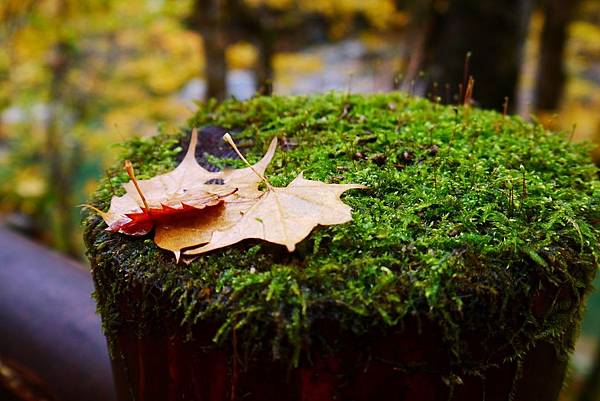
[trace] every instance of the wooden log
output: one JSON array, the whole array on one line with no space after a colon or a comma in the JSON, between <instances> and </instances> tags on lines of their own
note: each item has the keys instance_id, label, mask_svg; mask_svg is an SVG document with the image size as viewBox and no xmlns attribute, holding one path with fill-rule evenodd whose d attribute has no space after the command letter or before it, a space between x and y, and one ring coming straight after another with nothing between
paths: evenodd
<instances>
[{"instance_id":1,"label":"wooden log","mask_svg":"<svg viewBox=\"0 0 600 401\"><path fill-rule=\"evenodd\" d=\"M110 401L115 399L114 390L106 342L101 330L99 317L95 314L95 305L91 295L94 286L86 267L47 249L0 226L0 360L11 366L19 366L36 377L50 397L62 401Z\"/></svg>"}]
</instances>

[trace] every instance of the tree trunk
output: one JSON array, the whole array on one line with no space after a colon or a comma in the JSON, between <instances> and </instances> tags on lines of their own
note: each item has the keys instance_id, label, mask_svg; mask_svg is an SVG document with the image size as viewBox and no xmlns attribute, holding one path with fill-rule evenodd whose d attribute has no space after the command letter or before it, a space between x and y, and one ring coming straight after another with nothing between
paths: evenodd
<instances>
[{"instance_id":1,"label":"tree trunk","mask_svg":"<svg viewBox=\"0 0 600 401\"><path fill-rule=\"evenodd\" d=\"M543 5L545 18L540 41L540 50L538 70L535 94L535 109L540 110L554 110L558 108L564 89L566 78L564 58L565 58L565 47L568 36L567 28L572 19L579 0L544 0Z\"/></svg>"},{"instance_id":2,"label":"tree trunk","mask_svg":"<svg viewBox=\"0 0 600 401\"><path fill-rule=\"evenodd\" d=\"M522 54L531 8L531 0L449 0L447 10L439 20L438 34L433 37L433 58L427 62L430 88L435 83L441 88L449 84L453 93L461 93L459 101L463 100L469 76L473 76L475 83L473 98L480 107L501 109L505 97L516 99ZM465 68L465 56L471 52L468 68Z\"/></svg>"},{"instance_id":3,"label":"tree trunk","mask_svg":"<svg viewBox=\"0 0 600 401\"><path fill-rule=\"evenodd\" d=\"M65 150L65 143L60 122L62 110L66 96L65 92L64 83L72 62L71 49L66 41L61 40L54 45L48 62L51 78L49 93L49 115L46 127L46 146L47 156L49 193L50 197L50 214L52 221L53 236L52 240L55 246L62 251L74 256L78 255L78 250L73 240L74 226L71 212L73 205L72 198L72 178L73 170L69 170L66 165L66 160L70 157Z\"/></svg>"},{"instance_id":4,"label":"tree trunk","mask_svg":"<svg viewBox=\"0 0 600 401\"><path fill-rule=\"evenodd\" d=\"M205 96L206 99L214 98L220 101L226 97L226 74L227 70L225 54L226 40L224 26L224 9L222 0L195 0L192 18L196 26L196 30L202 35L205 61L205 68L204 72L207 85Z\"/></svg>"},{"instance_id":5,"label":"tree trunk","mask_svg":"<svg viewBox=\"0 0 600 401\"><path fill-rule=\"evenodd\" d=\"M275 32L269 29L262 29L259 35L257 43L258 51L258 57L256 69L256 78L257 92L263 95L272 95L272 86L274 75L273 61L275 53Z\"/></svg>"},{"instance_id":6,"label":"tree trunk","mask_svg":"<svg viewBox=\"0 0 600 401\"><path fill-rule=\"evenodd\" d=\"M258 51L258 55L255 67L256 93L263 95L271 95L274 76L273 60L274 58L278 32L277 25L278 17L274 15L274 11L267 6L253 7L247 4L242 0L225 0L227 9L234 21L234 26L243 33L244 37L249 38L255 45Z\"/></svg>"},{"instance_id":7,"label":"tree trunk","mask_svg":"<svg viewBox=\"0 0 600 401\"><path fill-rule=\"evenodd\" d=\"M419 73L431 58L430 51L431 51L430 44L436 42L435 37L436 27L440 26L437 21L439 14L434 6L433 0L416 0L408 2L407 10L411 17L407 30L406 47L404 53L408 63L404 71L401 84L400 89L406 92L419 95L424 95L423 80L419 78Z\"/></svg>"}]
</instances>

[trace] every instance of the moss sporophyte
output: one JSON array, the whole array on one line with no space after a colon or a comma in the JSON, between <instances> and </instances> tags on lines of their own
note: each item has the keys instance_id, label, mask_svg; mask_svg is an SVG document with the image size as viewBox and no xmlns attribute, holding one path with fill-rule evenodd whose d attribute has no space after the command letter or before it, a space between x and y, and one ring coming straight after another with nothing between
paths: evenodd
<instances>
[{"instance_id":1,"label":"moss sporophyte","mask_svg":"<svg viewBox=\"0 0 600 401\"><path fill-rule=\"evenodd\" d=\"M561 134L549 132L520 118L487 111L440 105L402 94L350 95L331 93L306 97L258 97L245 101L203 104L181 132L132 140L123 146L122 157L134 163L139 180L172 171L183 156L192 127L220 127L232 133L250 164L259 161L274 136L281 140L280 151L267 170L270 186L285 187L302 171L307 179L333 184L358 183L369 189L344 193L343 201L352 208L352 223L317 228L290 253L282 246L251 239L198 256L190 265L177 264L171 254L157 247L150 236L133 237L107 232L105 222L94 213L84 212L85 236L96 287L95 295L109 340L126 324L141 335L162 332L173 322L194 335L193 325L209 321L217 327L214 341L220 345L236 331L240 349L251 351L260 348L295 365L303 353L319 341L313 327L324 320L333 321L343 330L356 336L384 331L410 320L427 321L440 329L453 360L452 369L476 369L463 345L470 332L494 337L494 343L506 351L506 358L519 360L531 345L541 340L552 343L563 356L570 350L586 292L597 269L600 255L600 183L585 146L571 143ZM130 181L120 162L102 182L90 203L99 210L107 210L112 196L124 194L119 185ZM238 159L207 155L199 148L195 157L218 168L241 167Z\"/></svg>"}]
</instances>

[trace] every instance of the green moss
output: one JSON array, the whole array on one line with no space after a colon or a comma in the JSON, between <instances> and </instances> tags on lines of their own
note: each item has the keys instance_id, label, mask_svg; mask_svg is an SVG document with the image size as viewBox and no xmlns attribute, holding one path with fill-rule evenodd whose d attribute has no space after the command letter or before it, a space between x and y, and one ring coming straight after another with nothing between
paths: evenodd
<instances>
[{"instance_id":1,"label":"green moss","mask_svg":"<svg viewBox=\"0 0 600 401\"><path fill-rule=\"evenodd\" d=\"M312 345L311 325L323 319L336 320L344 330L360 335L400 324L410 316L430 320L441 329L457 364L466 357L463 345L470 332L492 337L511 351L506 354L517 359L536 341L544 339L565 353L571 346L573 328L578 324L583 297L598 266L600 255L600 182L583 146L569 143L561 134L548 132L517 117L506 117L493 112L443 106L397 93L366 96L330 93L311 97L257 97L245 102L233 101L203 105L188 126L216 125L242 130L237 141L247 145L248 159L257 161L274 135L288 142L285 152L281 147L266 174L274 185L286 185L302 170L307 178L333 183L357 183L369 186L367 191L348 191L343 200L354 208L352 223L317 229L291 255L277 246L258 241L248 241L201 257L189 265L175 264L173 256L157 248L150 238L133 238L106 232L102 220L89 212L84 215L87 245L97 289L96 298L109 338L127 322L142 333L163 330L166 319L190 328L197 321L214 321L220 328L214 341L224 341L235 327L248 348L260 343L273 351L273 355L297 363L300 353ZM133 161L141 179L173 169L186 133L133 140L123 147L123 157ZM105 178L91 203L106 210L115 187L129 179L117 165L110 180Z\"/></svg>"}]
</instances>

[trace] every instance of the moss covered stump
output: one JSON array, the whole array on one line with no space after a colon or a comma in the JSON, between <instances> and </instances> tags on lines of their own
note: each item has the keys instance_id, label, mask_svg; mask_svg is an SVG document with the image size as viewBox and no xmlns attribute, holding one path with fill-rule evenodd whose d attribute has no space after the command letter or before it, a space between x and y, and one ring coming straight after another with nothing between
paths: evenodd
<instances>
[{"instance_id":1,"label":"moss covered stump","mask_svg":"<svg viewBox=\"0 0 600 401\"><path fill-rule=\"evenodd\" d=\"M181 132L133 140L123 147L122 158L132 160L141 179L174 169L187 144L191 127L202 128L196 157L203 165L218 168L242 166L219 138L225 130L233 133L250 162L260 159L273 135L280 139L280 148L266 174L274 185L285 186L302 170L306 178L332 183L366 184L369 190L347 192L342 199L353 208L353 222L338 226L318 227L291 254L279 246L252 239L205 255L188 265L176 263L172 255L156 247L151 236L136 238L108 232L102 219L92 213L84 214L85 236L96 288L95 297L109 343L120 401L139 400L304 400L412 400L556 400L578 326L586 294L599 263L600 184L586 148L519 118L486 111L440 105L398 93L365 96L330 93L308 97L259 97L248 100L204 104ZM93 205L107 211L111 196L123 193L119 185L129 180L118 164L103 181L92 201Z\"/></svg>"}]
</instances>

